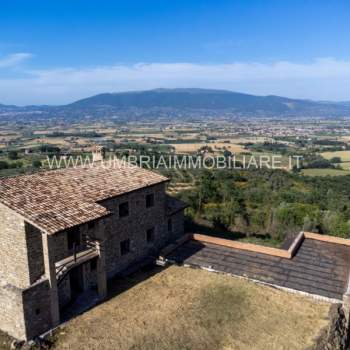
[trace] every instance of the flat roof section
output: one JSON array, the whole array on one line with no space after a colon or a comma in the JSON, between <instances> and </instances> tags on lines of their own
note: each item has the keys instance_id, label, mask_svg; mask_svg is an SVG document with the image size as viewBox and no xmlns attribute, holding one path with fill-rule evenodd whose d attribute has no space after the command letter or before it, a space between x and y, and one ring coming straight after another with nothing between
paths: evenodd
<instances>
[{"instance_id":1,"label":"flat roof section","mask_svg":"<svg viewBox=\"0 0 350 350\"><path fill-rule=\"evenodd\" d=\"M341 301L347 288L350 266L350 246L320 241L306 238L301 245L293 258L289 259L238 249L190 240L183 244L166 256L167 261L185 264L195 267L209 268L216 271L244 277L277 286Z\"/></svg>"}]
</instances>

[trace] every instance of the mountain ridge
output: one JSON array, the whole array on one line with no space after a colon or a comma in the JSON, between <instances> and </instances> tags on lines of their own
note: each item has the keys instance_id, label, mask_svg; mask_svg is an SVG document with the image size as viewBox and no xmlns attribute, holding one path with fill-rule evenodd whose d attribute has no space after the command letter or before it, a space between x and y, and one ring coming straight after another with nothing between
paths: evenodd
<instances>
[{"instance_id":1,"label":"mountain ridge","mask_svg":"<svg viewBox=\"0 0 350 350\"><path fill-rule=\"evenodd\" d=\"M103 93L81 99L65 105L52 106L44 105L37 106L33 105L24 107L0 105L0 115L6 113L18 114L25 113L40 114L48 117L55 115L60 117L77 118L87 115L94 117L105 117L116 114L122 117L128 115L148 118L151 114L158 116L199 115L213 115L222 114L236 116L264 116L268 117L319 116L350 116L350 102L326 102L291 98L273 95L262 96L224 90L193 88L176 88L172 89L158 88L159 89L134 91Z\"/></svg>"}]
</instances>

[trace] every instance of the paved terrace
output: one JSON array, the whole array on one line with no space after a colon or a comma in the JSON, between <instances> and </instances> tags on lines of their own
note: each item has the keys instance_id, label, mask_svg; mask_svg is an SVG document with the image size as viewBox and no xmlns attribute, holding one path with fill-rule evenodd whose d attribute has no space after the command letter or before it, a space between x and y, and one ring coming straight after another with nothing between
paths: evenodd
<instances>
[{"instance_id":1,"label":"paved terrace","mask_svg":"<svg viewBox=\"0 0 350 350\"><path fill-rule=\"evenodd\" d=\"M278 286L341 301L347 288L350 265L350 246L305 238L299 248L291 259L229 247L194 240L190 240L181 245L166 256L167 261L188 265L195 267L209 268L217 271L245 277Z\"/></svg>"}]
</instances>

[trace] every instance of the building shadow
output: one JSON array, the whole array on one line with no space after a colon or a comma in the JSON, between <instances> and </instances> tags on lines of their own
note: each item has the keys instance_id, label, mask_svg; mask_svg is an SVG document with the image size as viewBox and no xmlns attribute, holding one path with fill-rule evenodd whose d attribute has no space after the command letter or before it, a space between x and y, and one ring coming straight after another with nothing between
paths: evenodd
<instances>
[{"instance_id":1,"label":"building shadow","mask_svg":"<svg viewBox=\"0 0 350 350\"><path fill-rule=\"evenodd\" d=\"M121 272L107 281L107 296L104 300L99 300L97 286L94 286L84 291L73 301L65 307L61 309L61 323L64 323L73 319L81 315L95 307L106 302L111 299L127 291L142 282L165 270L168 267L163 267L155 265L155 258L149 258L142 260L131 269L127 269Z\"/></svg>"},{"instance_id":2,"label":"building shadow","mask_svg":"<svg viewBox=\"0 0 350 350\"><path fill-rule=\"evenodd\" d=\"M149 279L167 269L167 266L164 267L156 265L154 259L152 262L148 262L137 268L132 271L126 270L112 278L108 280L108 291L107 298L103 302L107 301L127 291L142 282Z\"/></svg>"},{"instance_id":3,"label":"building shadow","mask_svg":"<svg viewBox=\"0 0 350 350\"><path fill-rule=\"evenodd\" d=\"M179 247L169 254L167 255L167 259L173 263L180 265L186 264L186 260L202 250L202 249L206 247L202 242L192 240L185 243Z\"/></svg>"}]
</instances>

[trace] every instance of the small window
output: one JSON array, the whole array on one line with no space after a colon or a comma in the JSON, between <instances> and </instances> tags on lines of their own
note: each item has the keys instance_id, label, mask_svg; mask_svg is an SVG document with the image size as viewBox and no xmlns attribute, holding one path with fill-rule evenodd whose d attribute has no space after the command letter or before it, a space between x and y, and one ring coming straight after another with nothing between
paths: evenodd
<instances>
[{"instance_id":1,"label":"small window","mask_svg":"<svg viewBox=\"0 0 350 350\"><path fill-rule=\"evenodd\" d=\"M146 232L147 243L150 243L154 241L155 237L155 228L153 227L149 229Z\"/></svg>"},{"instance_id":2,"label":"small window","mask_svg":"<svg viewBox=\"0 0 350 350\"><path fill-rule=\"evenodd\" d=\"M124 202L119 205L119 217L125 217L129 215L129 204L128 202Z\"/></svg>"},{"instance_id":3,"label":"small window","mask_svg":"<svg viewBox=\"0 0 350 350\"><path fill-rule=\"evenodd\" d=\"M92 221L88 223L88 229L91 230L95 228L96 222L94 221Z\"/></svg>"},{"instance_id":4,"label":"small window","mask_svg":"<svg viewBox=\"0 0 350 350\"><path fill-rule=\"evenodd\" d=\"M40 308L36 308L38 309L35 309L35 313L36 315L40 315L41 311Z\"/></svg>"},{"instance_id":5,"label":"small window","mask_svg":"<svg viewBox=\"0 0 350 350\"><path fill-rule=\"evenodd\" d=\"M168 219L168 231L170 234L173 230L173 228L172 219Z\"/></svg>"},{"instance_id":6,"label":"small window","mask_svg":"<svg viewBox=\"0 0 350 350\"><path fill-rule=\"evenodd\" d=\"M120 247L121 255L125 255L130 252L130 240L128 239L126 240L125 240L121 242L120 243Z\"/></svg>"},{"instance_id":7,"label":"small window","mask_svg":"<svg viewBox=\"0 0 350 350\"><path fill-rule=\"evenodd\" d=\"M154 194L150 194L146 195L146 208L149 208L154 206Z\"/></svg>"},{"instance_id":8,"label":"small window","mask_svg":"<svg viewBox=\"0 0 350 350\"><path fill-rule=\"evenodd\" d=\"M97 270L97 258L95 258L91 260L90 265L90 270L93 271Z\"/></svg>"}]
</instances>

